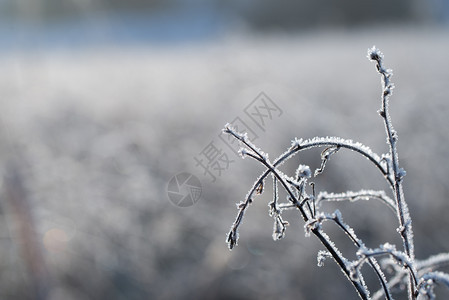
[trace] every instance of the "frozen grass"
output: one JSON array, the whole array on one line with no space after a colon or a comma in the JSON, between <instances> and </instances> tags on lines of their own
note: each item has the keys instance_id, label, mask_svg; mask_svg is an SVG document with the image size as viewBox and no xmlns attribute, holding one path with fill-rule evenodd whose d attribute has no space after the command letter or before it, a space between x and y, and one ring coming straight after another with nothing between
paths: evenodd
<instances>
[{"instance_id":1,"label":"frozen grass","mask_svg":"<svg viewBox=\"0 0 449 300\"><path fill-rule=\"evenodd\" d=\"M242 112L243 107L263 90L286 112L256 142L269 153L281 153L293 136L343 135L371 146L372 151L379 152L385 145L381 122L374 112L379 109L377 76L361 53L371 43L382 46L395 73L396 90L391 112L400 136L401 164L407 172L404 188L414 221L417 258L428 257L449 248L445 235L448 227L447 182L449 163L447 159L448 93L449 69L446 58L449 48L446 31L401 29L344 33L318 33L296 36L231 37L214 43L166 49L148 46L141 48L118 47L72 52L30 50L2 56L0 76L1 106L0 151L2 164L13 160L23 184L34 220L32 224L50 280L48 286L50 299L104 299L243 298L324 299L339 295L344 299L354 298L354 293L341 277L341 271L328 262L325 268L316 268L316 254L321 246L302 236L302 223L294 221L292 210L284 213L290 221L288 237L274 244L267 233L274 225L266 215L266 205L254 204L242 228L240 245L231 254L223 245L223 231L235 212L228 199L238 201L248 188L242 178L258 175L261 170L237 163L213 184L194 165L193 156L218 135L222 125ZM32 298L28 268L22 254L22 245L15 216L5 200L1 205L1 298L27 299ZM388 188L366 162L340 150L326 165L325 170L317 179L317 185L335 193L371 187L376 191ZM354 228L368 228L357 235L372 249L384 242L401 245L396 231L390 232L396 219L390 208L370 219L366 209L381 210L380 201L337 203L341 212ZM167 200L166 185L171 176L181 171L195 172L202 182L204 196L194 207L181 210ZM304 156L313 171L321 165L319 151ZM338 246L343 253L355 252L349 242ZM326 223L322 226L334 235L341 234ZM322 202L322 206L333 212L335 203ZM367 284L379 282L367 274ZM285 173L294 174L295 170L285 165ZM437 294L446 295L444 288Z\"/></svg>"}]
</instances>

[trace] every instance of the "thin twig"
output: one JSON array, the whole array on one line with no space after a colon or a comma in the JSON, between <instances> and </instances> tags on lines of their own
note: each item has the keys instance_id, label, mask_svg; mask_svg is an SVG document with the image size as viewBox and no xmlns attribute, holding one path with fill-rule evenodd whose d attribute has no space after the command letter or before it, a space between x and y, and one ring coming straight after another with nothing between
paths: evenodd
<instances>
[{"instance_id":1,"label":"thin twig","mask_svg":"<svg viewBox=\"0 0 449 300\"><path fill-rule=\"evenodd\" d=\"M399 168L399 160L397 148L397 142L398 136L392 125L391 118L389 112L389 97L391 96L394 86L390 81L390 77L392 76L392 72L390 69L386 69L383 64L383 54L374 46L368 50L368 58L376 63L377 72L381 73L383 90L382 91L382 105L379 113L383 120L387 136L387 143L389 147L390 156L392 161L393 181L394 182L393 189L397 207L398 220L400 225L399 232L403 240L405 252L412 262L414 259L414 247L412 226L407 204L404 198L402 183L403 176L405 175L405 171ZM414 300L415 289L416 291L414 280L412 280L412 276L416 276L416 269L413 264L411 267L411 275L409 281L409 298Z\"/></svg>"}]
</instances>

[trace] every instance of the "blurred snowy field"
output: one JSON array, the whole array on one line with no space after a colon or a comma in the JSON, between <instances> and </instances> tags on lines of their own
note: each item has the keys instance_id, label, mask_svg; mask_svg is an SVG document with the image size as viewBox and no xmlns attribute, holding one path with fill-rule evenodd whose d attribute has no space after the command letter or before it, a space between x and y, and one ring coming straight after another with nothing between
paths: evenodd
<instances>
[{"instance_id":1,"label":"blurred snowy field","mask_svg":"<svg viewBox=\"0 0 449 300\"><path fill-rule=\"evenodd\" d=\"M3 174L0 214L0 299L34 299L39 289L45 299L330 299L338 295L343 299L355 299L355 293L332 261L328 261L323 268L316 267L316 253L321 247L314 238L305 238L301 219L294 213L286 214L290 225L285 239L274 243L271 237L272 222L267 213L270 189L253 204L242 225L239 246L230 253L225 243L225 236L237 213L235 203L242 199L262 169L250 159L242 160L227 149L218 136L224 124L244 115L244 109L262 91L284 112L268 122L264 130L254 127L258 137L255 143L274 158L287 148L294 137L339 136L360 141L379 153L387 152L382 121L376 112L380 107L380 78L366 56L366 49L375 44L384 52L386 65L394 70L395 91L391 101L391 113L399 138L400 160L407 173L404 185L414 223L417 258L449 250L449 185L449 134L449 30L401 27L329 32L311 32L295 35L239 35L193 44L171 45L109 46L72 50L44 49L2 53L0 57L0 158ZM365 188L387 189L380 175L365 161L353 154L340 151L329 163L325 173L316 179L317 189L338 192ZM338 204L345 219L371 247L387 241L400 244L396 231L396 216L378 203ZM197 175L202 185L202 197L195 205L185 208L176 207L168 200L167 187L170 178L181 171ZM193 160L212 141L227 151L232 162L213 182ZM315 150L296 157L291 162L304 162L318 168L320 150ZM354 250L341 234L326 227L346 251ZM293 172L296 165L284 167L285 172ZM377 283L374 278L369 285L376 291ZM329 205L329 212L337 206Z\"/></svg>"}]
</instances>

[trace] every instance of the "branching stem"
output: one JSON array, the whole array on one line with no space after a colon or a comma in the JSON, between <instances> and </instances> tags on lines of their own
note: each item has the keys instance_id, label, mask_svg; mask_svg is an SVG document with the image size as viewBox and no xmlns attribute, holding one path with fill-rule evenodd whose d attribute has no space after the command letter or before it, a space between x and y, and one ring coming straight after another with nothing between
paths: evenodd
<instances>
[{"instance_id":1,"label":"branching stem","mask_svg":"<svg viewBox=\"0 0 449 300\"><path fill-rule=\"evenodd\" d=\"M403 240L404 248L405 252L412 262L414 259L414 247L412 226L407 204L404 197L402 182L405 172L399 168L399 160L397 148L397 133L393 128L389 112L389 97L391 96L394 85L390 82L390 78L392 75L392 71L385 68L383 64L383 54L376 48L374 47L368 50L368 57L373 61L375 61L377 70L381 75L383 88L382 93L382 105L379 113L383 120L387 136L387 143L389 147L390 156L392 161L393 181L393 190L396 202L399 225L399 232ZM416 277L416 270L415 266L411 266L410 270L409 287L409 298L413 300L416 289L415 280L411 277Z\"/></svg>"},{"instance_id":2,"label":"branching stem","mask_svg":"<svg viewBox=\"0 0 449 300\"><path fill-rule=\"evenodd\" d=\"M411 220L403 191L402 182L405 172L399 165L397 146L397 134L393 128L388 109L388 101L394 87L390 80L392 71L383 67L383 54L374 47L368 50L368 57L376 63L376 67L382 79L382 103L379 113L384 123L389 152L380 156L361 143L335 137L314 138L307 140L295 139L288 150L271 162L266 154L256 147L247 136L234 130L228 123L223 131L239 140L243 147L239 153L244 157L250 157L262 164L266 168L256 181L248 193L245 200L238 204L239 211L226 240L231 250L238 242L238 229L248 208L255 196L263 193L266 177L271 174L273 181L273 201L269 203L270 215L275 219L273 234L275 240L283 237L288 222L283 220L281 214L286 209L298 209L305 223L306 235L313 233L320 241L327 251L321 250L318 255L319 266L325 257L331 256L354 287L361 299L370 299L370 294L360 270L365 263L369 264L376 274L381 284L381 289L372 297L379 300L383 295L388 300L393 300L391 289L407 284L408 299L416 300L418 296L423 295L430 299L434 299L433 286L438 282L449 285L449 274L433 271L433 269L449 263L449 253L432 256L428 260L416 261L414 255L414 246ZM297 153L315 147L326 147L321 155L321 166L315 172L315 177L323 172L328 159L341 148L353 151L368 159L381 173L393 191L393 200L382 191L364 190L357 192L333 193L321 192L316 196L314 183L307 184L307 180L312 176L309 166L300 164L294 177L289 177L277 168ZM368 249L357 236L352 228L344 222L338 209L333 215L320 212L320 201L356 201L362 199L378 199L396 212L399 224L398 230L403 242L404 251L398 251L395 246L387 243L376 249ZM351 240L358 249L356 260L351 262L346 259L322 228L322 223L326 220L332 220ZM395 274L387 281L382 269L391 265ZM279 203L279 190L281 186L287 194L288 203ZM383 261L381 269L375 257L389 255L386 265ZM312 189L312 195L306 192L310 185Z\"/></svg>"}]
</instances>

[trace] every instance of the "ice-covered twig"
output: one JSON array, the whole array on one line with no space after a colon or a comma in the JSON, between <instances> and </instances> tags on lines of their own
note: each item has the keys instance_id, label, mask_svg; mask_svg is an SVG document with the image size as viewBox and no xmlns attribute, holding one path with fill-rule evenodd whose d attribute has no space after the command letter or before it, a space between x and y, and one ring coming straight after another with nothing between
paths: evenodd
<instances>
[{"instance_id":1,"label":"ice-covered twig","mask_svg":"<svg viewBox=\"0 0 449 300\"><path fill-rule=\"evenodd\" d=\"M397 148L397 142L398 138L397 133L394 129L391 120L389 112L389 99L395 86L390 80L392 73L392 69L386 69L383 64L383 54L374 46L368 50L368 58L376 63L376 68L382 78L382 104L379 113L383 120L387 136L387 143L389 146L389 156L391 159L391 163L394 183L393 188L397 209L399 223L400 233L403 240L404 248L406 254L412 263L414 262L414 248L412 224L407 204L404 197L402 184L402 180L405 174L405 171L399 167L399 160ZM409 298L413 300L413 295L415 291L414 282L410 276L409 285ZM414 263L411 268L415 269Z\"/></svg>"},{"instance_id":2,"label":"ice-covered twig","mask_svg":"<svg viewBox=\"0 0 449 300\"><path fill-rule=\"evenodd\" d=\"M352 141L352 140L335 137L316 137L308 140L298 139L294 139L290 148L276 159L274 161L272 165L275 168L281 165L296 154L301 151L316 147L336 147L348 149L362 155L374 164L391 185L393 185L393 181L388 175L387 167L382 166L382 158L371 150L371 149L361 143ZM267 168L259 177L246 197L251 199L256 189L265 179L269 175L271 170ZM232 135L240 140L244 139L244 135L235 132L229 124L225 124L224 132ZM261 157L247 150L241 151L242 155L252 154L256 160L260 161ZM288 204L285 208L294 208L294 205Z\"/></svg>"},{"instance_id":3,"label":"ice-covered twig","mask_svg":"<svg viewBox=\"0 0 449 300\"><path fill-rule=\"evenodd\" d=\"M344 148L355 152L360 154L366 158L376 166L389 183L391 185L393 185L393 181L388 177L388 171L386 167L382 165L382 159L379 155L374 152L367 146L359 142L355 142L350 139L345 139L338 137L315 137L310 139L304 140L300 139L296 139L292 142L292 146L285 153L275 160L275 163L282 163L292 155L299 151L302 151L317 147L327 147L328 151L333 150L327 157L326 161L328 160L329 156L337 151L337 149Z\"/></svg>"},{"instance_id":4,"label":"ice-covered twig","mask_svg":"<svg viewBox=\"0 0 449 300\"><path fill-rule=\"evenodd\" d=\"M352 202L360 200L366 200L375 199L379 200L384 203L396 213L396 206L393 200L387 196L385 192L383 191L366 190L362 190L357 192L349 191L342 193L329 193L324 191L319 193L316 199L316 203L317 207L320 207L322 202L329 201L348 201Z\"/></svg>"},{"instance_id":5,"label":"ice-covered twig","mask_svg":"<svg viewBox=\"0 0 449 300\"><path fill-rule=\"evenodd\" d=\"M424 260L417 260L416 262L416 266L419 272L425 272L449 265L449 253L439 253L441 254L434 255Z\"/></svg>"},{"instance_id":6,"label":"ice-covered twig","mask_svg":"<svg viewBox=\"0 0 449 300\"><path fill-rule=\"evenodd\" d=\"M290 148L276 159L274 161L272 165L275 168L279 166L299 152L305 150L316 147L336 147L348 149L360 154L373 163L391 185L393 187L393 181L388 173L388 168L383 166L382 163L383 159L369 148L361 143L352 141L352 140L335 137L316 137L308 140L298 139L294 139ZM247 200L252 198L254 193L259 186L269 174L271 170L267 168L259 177L247 195ZM240 140L244 139L244 135L235 132L229 124L225 124L224 132L232 135ZM294 208L297 206L292 204L288 204L286 205L280 205L281 209L290 208ZM260 161L260 156L256 157L255 153L251 153L256 160ZM242 152L242 154L246 155L251 152L247 150Z\"/></svg>"},{"instance_id":7,"label":"ice-covered twig","mask_svg":"<svg viewBox=\"0 0 449 300\"><path fill-rule=\"evenodd\" d=\"M262 163L283 186L289 195L293 204L295 204L300 211L304 219L307 219L307 214L299 203L297 198L287 182L286 177L271 164L268 158L268 155L263 152L258 148L248 139L246 134L237 132L230 124L226 124L223 132L231 135L245 145L249 150L245 150L245 155L249 156ZM252 201L254 192L261 192L264 180L266 176L265 173L256 182L248 194L245 201L239 204L239 213L231 228L226 240L230 249L231 249L238 243L238 229L248 206ZM285 233L285 227L288 223L282 220L281 215L275 215L275 221L273 237L277 239L283 237Z\"/></svg>"},{"instance_id":8,"label":"ice-covered twig","mask_svg":"<svg viewBox=\"0 0 449 300\"><path fill-rule=\"evenodd\" d=\"M392 278L391 277L387 283L387 290L383 287L381 288L373 294L372 299L373 300L378 300L383 298L386 290L390 292L391 291L396 287L404 283L404 278L408 276L407 271L406 273L402 267L399 272L397 272Z\"/></svg>"},{"instance_id":9,"label":"ice-covered twig","mask_svg":"<svg viewBox=\"0 0 449 300\"><path fill-rule=\"evenodd\" d=\"M239 150L243 158L245 156L250 156L254 158L259 161L268 160L268 155L259 149L252 143L248 137L246 132L244 133L240 133L234 129L231 125L232 124L226 123L225 128L224 127L223 132L231 135L238 140L243 144L251 150L249 150L244 148Z\"/></svg>"},{"instance_id":10,"label":"ice-covered twig","mask_svg":"<svg viewBox=\"0 0 449 300\"><path fill-rule=\"evenodd\" d=\"M389 255L394 261L396 265L406 268L410 272L408 272L414 283L415 287L417 283L417 278L413 261L409 258L407 254L401 251L398 251L394 245L386 243L375 249L369 249L365 247L361 247L357 252L359 259L351 263L351 275L358 277L360 269L366 261L370 258L385 255Z\"/></svg>"},{"instance_id":11,"label":"ice-covered twig","mask_svg":"<svg viewBox=\"0 0 449 300\"><path fill-rule=\"evenodd\" d=\"M421 277L418 286L418 294L422 294L428 298L429 299L435 299L435 295L433 291L433 290L435 283L441 283L445 285L449 288L449 274L441 272L428 272Z\"/></svg>"},{"instance_id":12,"label":"ice-covered twig","mask_svg":"<svg viewBox=\"0 0 449 300\"><path fill-rule=\"evenodd\" d=\"M277 180L275 176L273 174L273 201L268 204L269 208L269 215L273 217L281 213L281 209L279 207L279 200L278 189Z\"/></svg>"},{"instance_id":13,"label":"ice-covered twig","mask_svg":"<svg viewBox=\"0 0 449 300\"><path fill-rule=\"evenodd\" d=\"M360 250L367 249L361 239L359 239L355 233L354 229L344 222L340 211L336 210L333 214L320 213L314 220L310 220L305 226L306 234L310 233L311 229L317 228L321 230L323 222L327 220L331 220L349 237L356 247ZM393 299L387 285L387 281L385 276L381 268L378 263L374 257L367 257L367 261L372 268L376 274L383 288L385 295L387 299ZM319 251L317 260L318 259L318 263L322 263L324 258L330 256ZM360 273L356 275L358 276L351 279L355 280L359 280L363 282L363 278ZM354 275L352 271L352 265L349 265L350 273L352 275Z\"/></svg>"},{"instance_id":14,"label":"ice-covered twig","mask_svg":"<svg viewBox=\"0 0 449 300\"><path fill-rule=\"evenodd\" d=\"M417 275L421 276L418 280L418 286L416 291L414 297L418 297L418 294L425 296L429 299L436 299L433 292L434 282L431 283L431 285L426 285L426 282L422 280L422 276L428 273L432 273L434 269L446 266L449 264L449 256L447 253L443 253L432 256L425 260L419 261L415 260L416 267L418 271ZM409 274L407 270L397 264L395 259L391 258L385 258L381 263L384 268L390 268L392 273L394 274L392 278L388 281L388 286L389 290L404 284L407 284L407 279ZM381 289L373 295L372 299L375 300L381 299L384 290ZM445 273L439 272L441 274Z\"/></svg>"},{"instance_id":15,"label":"ice-covered twig","mask_svg":"<svg viewBox=\"0 0 449 300\"><path fill-rule=\"evenodd\" d=\"M363 277L360 277L361 280L356 280L351 277L350 267L349 269L350 264L348 261L338 249L333 242L326 233L323 232L321 226L316 227L309 229L321 242L327 249L328 257L332 257L339 266L342 271L353 285L356 289L361 299L370 299L369 294L369 290L364 281L363 281Z\"/></svg>"},{"instance_id":16,"label":"ice-covered twig","mask_svg":"<svg viewBox=\"0 0 449 300\"><path fill-rule=\"evenodd\" d=\"M321 154L321 158L322 162L321 163L320 168L316 169L314 175L316 176L322 173L323 172L327 162L333 154L337 153L340 148L340 146L336 145L338 146L332 146L324 149Z\"/></svg>"},{"instance_id":17,"label":"ice-covered twig","mask_svg":"<svg viewBox=\"0 0 449 300\"><path fill-rule=\"evenodd\" d=\"M264 177L259 177L251 189L248 193L244 201L237 204L237 205L239 211L235 221L234 222L231 227L231 229L227 236L226 242L228 243L228 247L232 250L237 244L238 240L238 229L243 219L245 213L247 209L253 200L254 194L259 188L263 183Z\"/></svg>"},{"instance_id":18,"label":"ice-covered twig","mask_svg":"<svg viewBox=\"0 0 449 300\"><path fill-rule=\"evenodd\" d=\"M285 235L286 226L290 225L289 224L288 222L283 220L281 216L281 209L279 209L278 204L279 197L278 194L277 178L273 175L273 201L269 203L270 210L269 211L270 216L274 217L273 235L272 235L274 240L282 239Z\"/></svg>"},{"instance_id":19,"label":"ice-covered twig","mask_svg":"<svg viewBox=\"0 0 449 300\"><path fill-rule=\"evenodd\" d=\"M304 168L296 173L297 177L296 179L284 175L283 173L276 169L276 165L280 163L279 160L272 165L265 154L248 140L246 136L235 131L228 123L223 131L233 136L245 145L249 149L245 154L262 163L267 169L258 179L248 194L245 201L239 204L239 213L228 234L227 240L230 250L236 245L238 240L238 229L248 206L252 201L254 193L257 191L267 175L271 173L275 180L273 207L276 207L277 199L277 183L279 182L288 194L288 198L293 205L300 211L304 221L308 222L313 215L313 211L308 205L309 213L303 207L304 203L308 203L308 201L303 188L304 184L308 177L308 172ZM353 285L357 291L361 299L369 299L369 293L368 289L362 280L352 280L350 277L350 271L348 267L348 262L327 235L319 228L312 228L310 231L317 237L336 262ZM278 239L284 236L286 223L280 216L275 208L274 214L275 220L273 238ZM291 188L297 189L297 193ZM301 174L305 176L298 176Z\"/></svg>"}]
</instances>

